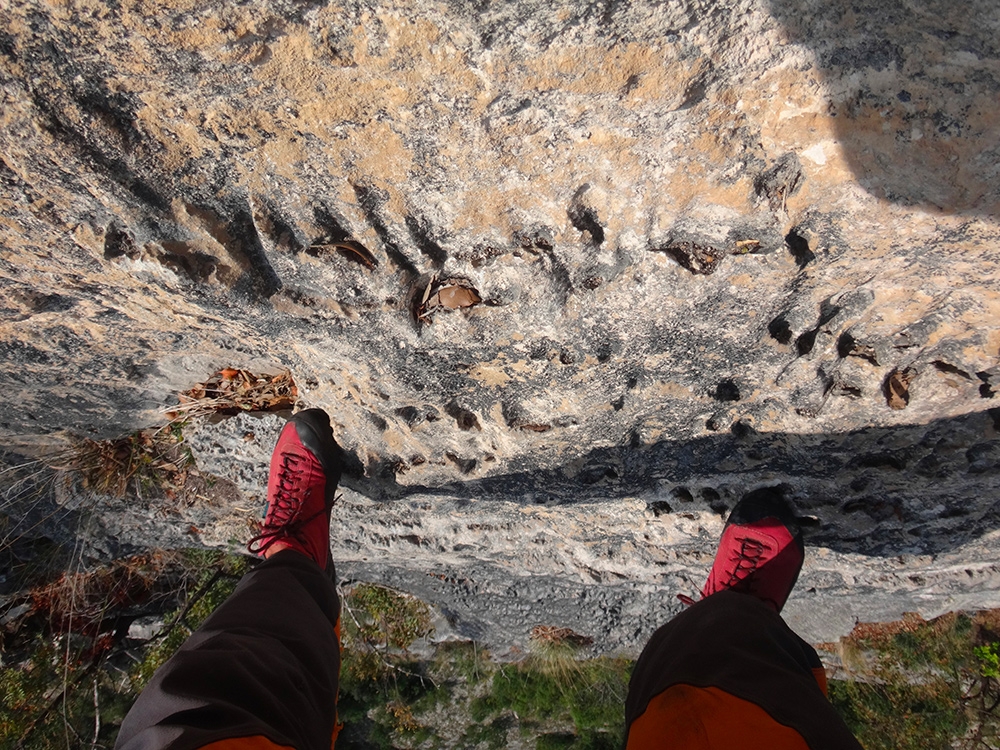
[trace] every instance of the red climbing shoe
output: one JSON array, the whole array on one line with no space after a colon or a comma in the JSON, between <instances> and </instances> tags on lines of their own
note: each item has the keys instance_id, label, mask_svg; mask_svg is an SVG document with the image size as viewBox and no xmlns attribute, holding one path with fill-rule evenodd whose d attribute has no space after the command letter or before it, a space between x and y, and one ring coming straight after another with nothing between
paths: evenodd
<instances>
[{"instance_id":1,"label":"red climbing shoe","mask_svg":"<svg viewBox=\"0 0 1000 750\"><path fill-rule=\"evenodd\" d=\"M731 512L723 532L713 566L702 592L702 598L726 589L747 593L757 597L780 612L796 582L804 560L804 550L800 525L791 507L774 490L765 488L751 492L744 496Z\"/></svg>"},{"instance_id":2,"label":"red climbing shoe","mask_svg":"<svg viewBox=\"0 0 1000 750\"><path fill-rule=\"evenodd\" d=\"M260 532L248 544L248 551L264 557L273 546L280 543L280 547L293 549L311 558L322 568L326 568L329 556L329 536L330 514L341 473L341 449L333 438L328 414L321 409L307 409L292 416L281 431L271 459L268 486L268 507Z\"/></svg>"}]
</instances>

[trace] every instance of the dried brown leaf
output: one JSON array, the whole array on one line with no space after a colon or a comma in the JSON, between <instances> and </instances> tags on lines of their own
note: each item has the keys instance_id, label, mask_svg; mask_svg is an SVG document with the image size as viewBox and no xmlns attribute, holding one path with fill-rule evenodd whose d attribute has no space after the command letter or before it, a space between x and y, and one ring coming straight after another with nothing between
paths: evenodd
<instances>
[{"instance_id":1,"label":"dried brown leaf","mask_svg":"<svg viewBox=\"0 0 1000 750\"><path fill-rule=\"evenodd\" d=\"M472 306L481 302L481 298L475 289L468 288L460 286L447 286L438 291L439 304L447 309L458 309Z\"/></svg>"},{"instance_id":2,"label":"dried brown leaf","mask_svg":"<svg viewBox=\"0 0 1000 750\"><path fill-rule=\"evenodd\" d=\"M895 410L901 410L906 408L910 399L909 387L912 382L917 376L917 371L912 368L906 368L901 371L897 369L891 373L886 382L885 393L888 406Z\"/></svg>"}]
</instances>

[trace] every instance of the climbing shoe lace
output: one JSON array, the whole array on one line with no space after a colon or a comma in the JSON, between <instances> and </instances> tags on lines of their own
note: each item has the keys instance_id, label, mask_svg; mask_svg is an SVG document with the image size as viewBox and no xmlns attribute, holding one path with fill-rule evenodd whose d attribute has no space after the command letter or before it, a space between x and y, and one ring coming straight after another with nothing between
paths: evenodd
<instances>
[{"instance_id":1,"label":"climbing shoe lace","mask_svg":"<svg viewBox=\"0 0 1000 750\"><path fill-rule=\"evenodd\" d=\"M333 438L328 415L322 409L308 409L293 415L281 431L271 459L268 486L268 506L260 531L247 545L250 552L264 556L277 541L311 558L322 568L326 568L329 557L329 536L330 514L341 473L341 449Z\"/></svg>"},{"instance_id":2,"label":"climbing shoe lace","mask_svg":"<svg viewBox=\"0 0 1000 750\"><path fill-rule=\"evenodd\" d=\"M800 525L791 506L773 489L760 489L747 494L735 507L727 520L710 574L701 594L703 598L723 590L730 590L752 594L780 612L796 582L804 560L804 550Z\"/></svg>"}]
</instances>

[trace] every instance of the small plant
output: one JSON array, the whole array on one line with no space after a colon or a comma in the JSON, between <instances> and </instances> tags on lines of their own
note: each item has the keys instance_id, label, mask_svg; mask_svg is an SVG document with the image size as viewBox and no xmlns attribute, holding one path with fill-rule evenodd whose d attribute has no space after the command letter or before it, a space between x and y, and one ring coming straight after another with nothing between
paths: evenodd
<instances>
[{"instance_id":1,"label":"small plant","mask_svg":"<svg viewBox=\"0 0 1000 750\"><path fill-rule=\"evenodd\" d=\"M974 653L979 662L980 672L981 676L985 678L1000 679L1000 642L994 642L975 647Z\"/></svg>"},{"instance_id":2,"label":"small plant","mask_svg":"<svg viewBox=\"0 0 1000 750\"><path fill-rule=\"evenodd\" d=\"M131 492L140 497L155 490L174 491L184 483L188 469L193 463L193 458L187 446L183 444L183 422L178 422L166 430L152 430L140 431L122 438L99 441L85 439L76 443L74 447L51 460L52 467L58 470L79 472L84 487L97 493L122 498Z\"/></svg>"},{"instance_id":3,"label":"small plant","mask_svg":"<svg viewBox=\"0 0 1000 750\"><path fill-rule=\"evenodd\" d=\"M562 651L556 653L534 654L522 662L502 667L495 672L489 693L473 701L471 707L471 718L480 723L499 713L512 710L522 722L557 722L572 726L576 740L574 747L620 747L624 725L624 704L632 665L632 661L605 657L578 661ZM561 742L557 737L551 742Z\"/></svg>"},{"instance_id":4,"label":"small plant","mask_svg":"<svg viewBox=\"0 0 1000 750\"><path fill-rule=\"evenodd\" d=\"M368 645L384 650L395 649L403 652L418 638L431 633L430 611L426 604L413 597L399 593L385 587L372 584L360 584L351 590L344 603L346 609L357 630L358 636Z\"/></svg>"},{"instance_id":5,"label":"small plant","mask_svg":"<svg viewBox=\"0 0 1000 750\"><path fill-rule=\"evenodd\" d=\"M853 655L844 665L853 670L853 680L830 682L830 698L861 743L870 750L884 748L922 750L931 747L994 747L998 737L997 709L1000 704L1000 690L994 675L998 669L996 643L976 645L978 624L971 616L952 613L928 622L914 616L887 625L861 625L845 639L843 653Z\"/></svg>"},{"instance_id":6,"label":"small plant","mask_svg":"<svg viewBox=\"0 0 1000 750\"><path fill-rule=\"evenodd\" d=\"M414 708L430 697L430 705L436 704L438 685L426 672L426 666L414 661L407 651L413 642L431 632L430 608L417 599L382 586L366 583L355 586L342 596L343 612L341 618L343 643L338 711L346 726L338 740L338 747L397 747L402 741L406 747L420 743L429 733L414 715Z\"/></svg>"}]
</instances>

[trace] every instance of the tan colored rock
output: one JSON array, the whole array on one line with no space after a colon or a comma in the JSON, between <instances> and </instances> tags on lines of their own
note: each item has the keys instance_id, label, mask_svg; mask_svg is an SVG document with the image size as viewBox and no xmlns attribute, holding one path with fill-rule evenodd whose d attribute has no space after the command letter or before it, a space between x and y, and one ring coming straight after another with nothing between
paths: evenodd
<instances>
[{"instance_id":1,"label":"tan colored rock","mask_svg":"<svg viewBox=\"0 0 1000 750\"><path fill-rule=\"evenodd\" d=\"M367 478L355 481L360 492L385 499L445 484L458 495L515 493L518 498L667 500L678 488L713 485L702 506L731 504L745 487L783 483L826 524L824 537L870 553L947 544L933 534L981 535L997 527L994 374L1000 364L999 217L1000 201L1000 15L994 3L736 0L720 5L685 0L616 4L603 13L576 2L515 2L483 7L403 2L211 4L174 0L112 4L77 0L65 3L9 2L0 9L0 302L0 432L7 441L60 430L107 437L156 423L180 393L225 367L292 371L304 403L326 407ZM456 300L428 326L415 314L431 279L464 279L482 303ZM905 409L892 408L885 383L905 371L917 372ZM848 504L857 501L875 515L856 528ZM966 514L955 529L926 525L950 512Z\"/></svg>"}]
</instances>

